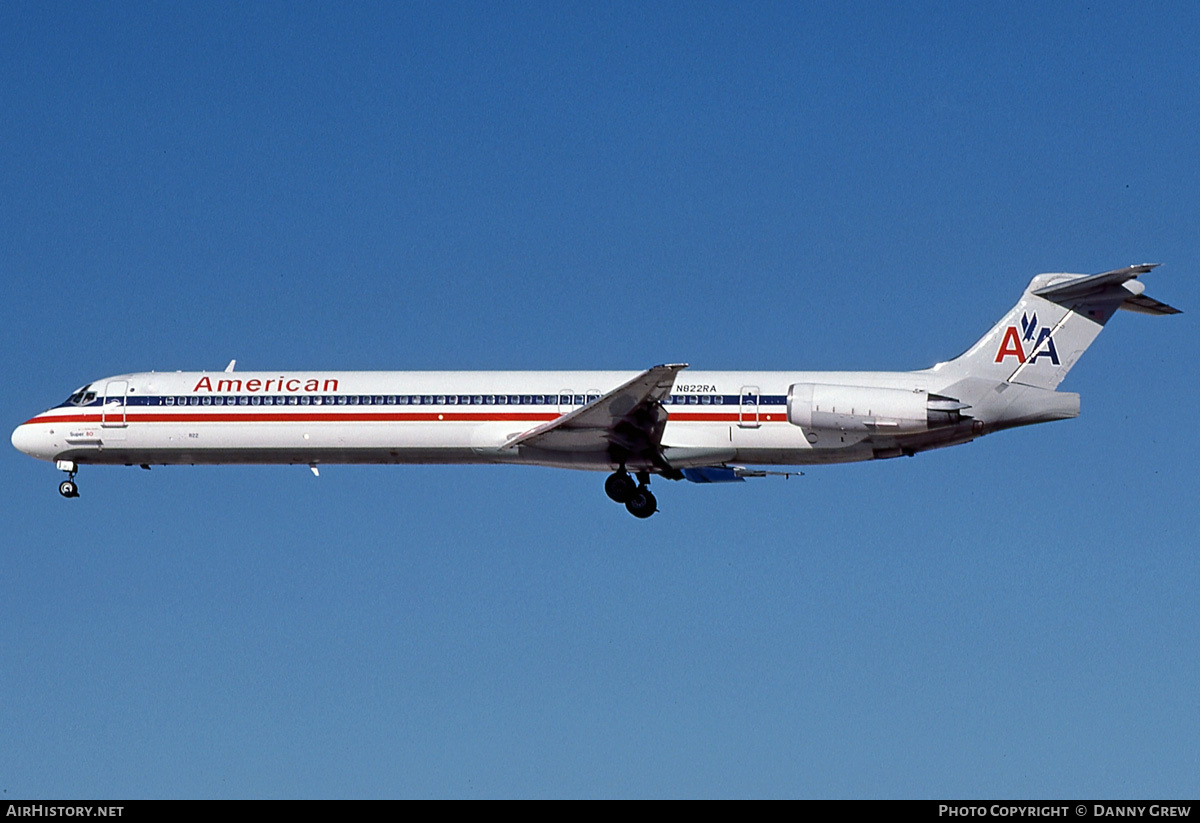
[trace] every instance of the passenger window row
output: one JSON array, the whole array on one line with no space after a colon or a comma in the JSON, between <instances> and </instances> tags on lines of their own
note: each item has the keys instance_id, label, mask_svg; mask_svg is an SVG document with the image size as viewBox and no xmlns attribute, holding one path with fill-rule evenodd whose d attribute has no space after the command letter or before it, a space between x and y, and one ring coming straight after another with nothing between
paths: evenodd
<instances>
[{"instance_id":1,"label":"passenger window row","mask_svg":"<svg viewBox=\"0 0 1200 823\"><path fill-rule=\"evenodd\" d=\"M330 405L349 406L372 405L406 406L435 405L575 405L580 406L600 398L598 394L556 395L540 395L289 395L283 396L261 395L237 395L233 396L213 395L167 396L159 398L161 405L174 406L237 406Z\"/></svg>"},{"instance_id":2,"label":"passenger window row","mask_svg":"<svg viewBox=\"0 0 1200 823\"><path fill-rule=\"evenodd\" d=\"M522 405L581 406L599 399L599 394L467 395L321 395L291 394L282 396L274 395L210 395L166 396L157 398L158 405L175 406L320 406L324 405L353 406L385 405L390 406L419 406L424 405L447 406L461 405L506 406ZM664 405L737 405L740 401L767 404L782 403L786 398L767 396L726 396L714 394L690 394L686 395L672 395L664 399Z\"/></svg>"}]
</instances>

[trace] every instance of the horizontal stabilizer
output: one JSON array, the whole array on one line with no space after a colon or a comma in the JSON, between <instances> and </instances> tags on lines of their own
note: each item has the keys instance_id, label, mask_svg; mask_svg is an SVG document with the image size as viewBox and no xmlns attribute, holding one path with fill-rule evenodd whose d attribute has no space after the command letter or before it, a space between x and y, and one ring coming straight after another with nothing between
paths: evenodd
<instances>
[{"instance_id":1,"label":"horizontal stabilizer","mask_svg":"<svg viewBox=\"0 0 1200 823\"><path fill-rule=\"evenodd\" d=\"M1082 277L1034 290L1033 294L1064 306L1086 301L1090 298L1107 297L1115 292L1117 287L1123 287L1129 293L1117 308L1144 314L1157 315L1179 314L1180 310L1144 295L1144 285L1135 278L1148 272L1160 264L1141 264L1099 274Z\"/></svg>"},{"instance_id":2,"label":"horizontal stabilizer","mask_svg":"<svg viewBox=\"0 0 1200 823\"><path fill-rule=\"evenodd\" d=\"M1100 294L1114 286L1120 286L1142 274L1149 272L1160 264L1141 264L1070 280L1034 290L1033 294L1059 304L1065 305L1082 299Z\"/></svg>"},{"instance_id":3,"label":"horizontal stabilizer","mask_svg":"<svg viewBox=\"0 0 1200 823\"><path fill-rule=\"evenodd\" d=\"M1154 315L1169 315L1182 313L1180 310L1147 296L1143 294L1126 298L1119 308L1138 313Z\"/></svg>"}]
</instances>

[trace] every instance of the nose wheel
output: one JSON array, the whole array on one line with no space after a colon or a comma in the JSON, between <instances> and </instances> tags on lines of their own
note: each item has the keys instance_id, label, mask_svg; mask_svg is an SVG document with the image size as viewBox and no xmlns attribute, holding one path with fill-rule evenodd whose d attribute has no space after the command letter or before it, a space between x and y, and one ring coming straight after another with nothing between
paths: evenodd
<instances>
[{"instance_id":1,"label":"nose wheel","mask_svg":"<svg viewBox=\"0 0 1200 823\"><path fill-rule=\"evenodd\" d=\"M78 498L79 494L78 487L74 480L77 469L76 463L69 461L59 461L58 467L68 472L68 478L60 483L59 487L59 491L62 496L66 498Z\"/></svg>"}]
</instances>

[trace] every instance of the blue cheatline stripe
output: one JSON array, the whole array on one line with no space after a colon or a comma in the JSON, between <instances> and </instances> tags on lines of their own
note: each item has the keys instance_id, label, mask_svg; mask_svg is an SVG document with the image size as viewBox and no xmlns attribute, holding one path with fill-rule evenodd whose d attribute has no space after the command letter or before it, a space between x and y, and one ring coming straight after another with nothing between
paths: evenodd
<instances>
[{"instance_id":1,"label":"blue cheatline stripe","mask_svg":"<svg viewBox=\"0 0 1200 823\"><path fill-rule=\"evenodd\" d=\"M397 394L375 395L332 395L310 394L266 395L223 395L194 394L163 396L126 396L125 406L370 406L375 405L398 406L458 406L462 405L503 406L581 406L596 399L601 395L562 395L562 402L556 394L528 395L401 395ZM757 397L733 395L672 395L666 399L665 405L686 407L723 406L736 408L744 403L765 406L786 406L786 395L761 395ZM101 406L107 401L102 397L82 406L65 401L57 408L84 408Z\"/></svg>"}]
</instances>

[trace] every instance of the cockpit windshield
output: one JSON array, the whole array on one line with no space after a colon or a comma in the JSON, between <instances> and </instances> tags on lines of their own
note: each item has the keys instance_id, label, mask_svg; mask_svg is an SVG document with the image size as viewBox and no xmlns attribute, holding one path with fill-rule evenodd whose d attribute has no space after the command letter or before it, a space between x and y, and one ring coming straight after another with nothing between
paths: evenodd
<instances>
[{"instance_id":1,"label":"cockpit windshield","mask_svg":"<svg viewBox=\"0 0 1200 823\"><path fill-rule=\"evenodd\" d=\"M83 387L75 392L66 400L64 405L68 404L71 405L82 406L87 405L96 399L96 393L93 391L89 391L89 387Z\"/></svg>"}]
</instances>

